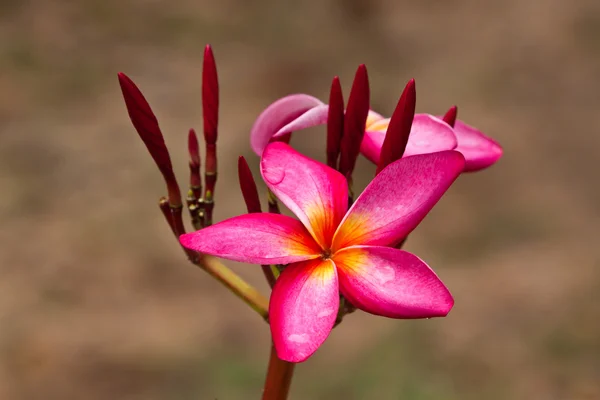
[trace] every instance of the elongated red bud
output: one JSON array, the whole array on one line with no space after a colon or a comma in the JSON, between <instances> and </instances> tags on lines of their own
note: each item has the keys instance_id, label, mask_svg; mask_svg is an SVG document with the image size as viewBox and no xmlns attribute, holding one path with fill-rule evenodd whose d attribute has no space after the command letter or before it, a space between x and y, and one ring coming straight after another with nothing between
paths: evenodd
<instances>
[{"instance_id":1,"label":"elongated red bud","mask_svg":"<svg viewBox=\"0 0 600 400\"><path fill-rule=\"evenodd\" d=\"M379 165L378 163L377 174L391 163L401 158L404 153L409 137L415 113L416 99L415 79L411 79L407 84L399 100L390 120L385 138L382 146Z\"/></svg>"},{"instance_id":2,"label":"elongated red bud","mask_svg":"<svg viewBox=\"0 0 600 400\"><path fill-rule=\"evenodd\" d=\"M366 122L369 110L370 98L369 81L366 66L362 63L357 69L351 90L345 115L344 122L344 132L341 143L340 166L339 171L350 180L360 150L360 146L364 136Z\"/></svg>"},{"instance_id":3,"label":"elongated red bud","mask_svg":"<svg viewBox=\"0 0 600 400\"><path fill-rule=\"evenodd\" d=\"M123 73L119 73L118 77L128 112L130 118L135 128L161 172L165 180L167 187L169 204L172 206L181 206L181 194L174 174L170 157L161 131L157 120L148 103L139 89L130 78Z\"/></svg>"},{"instance_id":4,"label":"elongated red bud","mask_svg":"<svg viewBox=\"0 0 600 400\"><path fill-rule=\"evenodd\" d=\"M202 100L203 110L204 132L205 140L207 144L215 144L217 140L218 114L219 110L219 91L218 78L215 60L211 46L207 45L204 51L204 55L202 77Z\"/></svg>"},{"instance_id":5,"label":"elongated red bud","mask_svg":"<svg viewBox=\"0 0 600 400\"><path fill-rule=\"evenodd\" d=\"M340 153L341 143L344 127L344 101L339 77L335 76L332 82L330 92L327 125L327 145L326 149L327 157L327 164L332 168L337 169L338 159Z\"/></svg>"},{"instance_id":6,"label":"elongated red bud","mask_svg":"<svg viewBox=\"0 0 600 400\"><path fill-rule=\"evenodd\" d=\"M447 123L449 125L454 128L455 123L457 118L457 106L452 106L446 113L443 118L443 121Z\"/></svg>"},{"instance_id":7,"label":"elongated red bud","mask_svg":"<svg viewBox=\"0 0 600 400\"><path fill-rule=\"evenodd\" d=\"M197 136L194 129L190 129L188 135L188 149L190 157L189 165L190 171L190 189L193 193L195 199L199 199L202 195L202 182L200 172L200 160L199 145Z\"/></svg>"},{"instance_id":8,"label":"elongated red bud","mask_svg":"<svg viewBox=\"0 0 600 400\"><path fill-rule=\"evenodd\" d=\"M243 197L249 213L260 213L262 210L256 184L249 167L244 157L240 156L238 160L238 170L239 182Z\"/></svg>"},{"instance_id":9,"label":"elongated red bud","mask_svg":"<svg viewBox=\"0 0 600 400\"><path fill-rule=\"evenodd\" d=\"M217 156L216 149L219 103L219 94L218 79L215 61L211 46L207 45L204 52L204 57L202 79L202 96L203 108L204 136L206 145L205 174L205 191L204 195L205 223L209 227L212 223L212 215L214 207L214 194L217 178Z\"/></svg>"}]
</instances>

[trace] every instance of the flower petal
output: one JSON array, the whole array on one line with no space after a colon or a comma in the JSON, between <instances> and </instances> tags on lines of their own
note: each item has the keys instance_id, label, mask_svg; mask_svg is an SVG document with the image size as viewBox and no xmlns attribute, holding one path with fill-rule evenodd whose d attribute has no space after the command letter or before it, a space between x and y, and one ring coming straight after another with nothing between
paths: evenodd
<instances>
[{"instance_id":1,"label":"flower petal","mask_svg":"<svg viewBox=\"0 0 600 400\"><path fill-rule=\"evenodd\" d=\"M291 133L297 131L324 124L328 121L327 120L329 105L323 104L310 109L277 131L272 137L278 137L287 133Z\"/></svg>"},{"instance_id":2,"label":"flower petal","mask_svg":"<svg viewBox=\"0 0 600 400\"><path fill-rule=\"evenodd\" d=\"M261 173L267 185L273 192L302 222L319 245L324 249L329 249L334 232L347 210L347 183L345 178L337 171L305 156L296 151L287 144L276 142L268 145L263 153L261 160Z\"/></svg>"},{"instance_id":3,"label":"flower petal","mask_svg":"<svg viewBox=\"0 0 600 400\"><path fill-rule=\"evenodd\" d=\"M440 119L428 114L416 114L412 125L411 132L404 156L432 153L447 150L452 150L456 148L457 144L457 140L451 127Z\"/></svg>"},{"instance_id":4,"label":"flower petal","mask_svg":"<svg viewBox=\"0 0 600 400\"><path fill-rule=\"evenodd\" d=\"M425 154L454 149L457 147L457 141L454 130L447 124L438 118L428 114L415 114L408 142L404 153L404 157L417 154ZM386 118L378 121L371 125L366 133L361 146L361 151L365 157L376 164L378 164L381 150L390 119Z\"/></svg>"},{"instance_id":5,"label":"flower petal","mask_svg":"<svg viewBox=\"0 0 600 400\"><path fill-rule=\"evenodd\" d=\"M367 312L392 318L425 318L446 316L454 304L451 294L434 272L418 257L405 251L387 247L371 246L356 246L343 249L336 253L333 258L338 270L340 289L344 296L355 306Z\"/></svg>"},{"instance_id":6,"label":"flower petal","mask_svg":"<svg viewBox=\"0 0 600 400\"><path fill-rule=\"evenodd\" d=\"M289 123L309 110L324 103L315 97L304 94L296 94L281 98L266 108L259 116L252 127L250 140L252 149L260 156L268 143L276 132Z\"/></svg>"},{"instance_id":7,"label":"flower petal","mask_svg":"<svg viewBox=\"0 0 600 400\"><path fill-rule=\"evenodd\" d=\"M370 127L378 121L383 119L385 118L381 115L371 110L369 110L367 117L366 125L366 129L364 130L374 130Z\"/></svg>"},{"instance_id":8,"label":"flower petal","mask_svg":"<svg viewBox=\"0 0 600 400\"><path fill-rule=\"evenodd\" d=\"M333 242L333 250L338 250L344 247L355 245L394 245L407 236L420 222L433 207L463 170L464 166L464 157L456 151L444 151L435 153L411 156L395 161L379 173L358 198L336 231Z\"/></svg>"},{"instance_id":9,"label":"flower petal","mask_svg":"<svg viewBox=\"0 0 600 400\"><path fill-rule=\"evenodd\" d=\"M276 282L270 300L269 317L273 341L279 358L291 362L300 362L305 360L314 353L321 344L325 341L334 325L339 307L339 290L337 273L335 266L331 260L318 259L292 264L286 267Z\"/></svg>"},{"instance_id":10,"label":"flower petal","mask_svg":"<svg viewBox=\"0 0 600 400\"><path fill-rule=\"evenodd\" d=\"M361 144L360 152L370 161L377 165L379 164L379 161L382 147L385 137L385 132L374 130L376 131L366 131ZM410 136L409 139L410 142Z\"/></svg>"},{"instance_id":11,"label":"flower petal","mask_svg":"<svg viewBox=\"0 0 600 400\"><path fill-rule=\"evenodd\" d=\"M198 231L180 236L180 243L185 247L203 253L212 255L231 260L257 264L284 264L311 259L319 257L320 249L300 222L290 217L282 215L265 213L254 213L231 218Z\"/></svg>"},{"instance_id":12,"label":"flower petal","mask_svg":"<svg viewBox=\"0 0 600 400\"><path fill-rule=\"evenodd\" d=\"M473 127L468 125L461 121L457 120L454 127L454 132L457 138L458 145L455 149L464 155L466 162L465 171L477 171L489 167L499 160L503 153L503 149L497 142L483 134L482 132Z\"/></svg>"}]
</instances>

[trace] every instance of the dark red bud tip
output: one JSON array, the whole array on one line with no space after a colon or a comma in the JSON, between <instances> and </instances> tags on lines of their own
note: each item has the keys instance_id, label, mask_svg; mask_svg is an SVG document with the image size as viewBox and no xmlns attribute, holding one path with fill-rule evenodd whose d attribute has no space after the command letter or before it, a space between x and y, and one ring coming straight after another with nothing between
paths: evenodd
<instances>
[{"instance_id":1,"label":"dark red bud tip","mask_svg":"<svg viewBox=\"0 0 600 400\"><path fill-rule=\"evenodd\" d=\"M164 177L169 191L169 200L173 205L181 205L181 196L179 190L173 171L170 157L156 118L149 105L139 89L132 80L123 73L119 73L118 77L120 85L125 101L129 116L135 128Z\"/></svg>"},{"instance_id":2,"label":"dark red bud tip","mask_svg":"<svg viewBox=\"0 0 600 400\"><path fill-rule=\"evenodd\" d=\"M238 160L238 171L240 187L249 213L257 213L261 212L261 206L256 184L249 167L244 157L240 156Z\"/></svg>"},{"instance_id":3,"label":"dark red bud tip","mask_svg":"<svg viewBox=\"0 0 600 400\"><path fill-rule=\"evenodd\" d=\"M344 132L341 144L340 166L339 171L347 177L351 176L360 150L360 146L364 135L365 127L369 109L370 99L369 81L366 66L362 63L357 70L351 90L345 115L344 122Z\"/></svg>"},{"instance_id":4,"label":"dark red bud tip","mask_svg":"<svg viewBox=\"0 0 600 400\"><path fill-rule=\"evenodd\" d=\"M341 141L343 136L344 122L344 102L342 90L339 77L335 76L332 82L330 92L327 125L327 145L326 149L327 157L327 164L332 168L337 169L337 165L341 147Z\"/></svg>"},{"instance_id":5,"label":"dark red bud tip","mask_svg":"<svg viewBox=\"0 0 600 400\"><path fill-rule=\"evenodd\" d=\"M218 78L215 60L211 46L207 45L205 48L204 55L202 77L202 95L203 111L204 133L206 144L215 144L217 139L218 114L219 110L219 93Z\"/></svg>"},{"instance_id":6,"label":"dark red bud tip","mask_svg":"<svg viewBox=\"0 0 600 400\"><path fill-rule=\"evenodd\" d=\"M401 158L404 153L409 137L415 113L416 101L416 95L415 80L411 78L405 87L390 120L382 148L377 173L378 173L391 163Z\"/></svg>"},{"instance_id":7,"label":"dark red bud tip","mask_svg":"<svg viewBox=\"0 0 600 400\"><path fill-rule=\"evenodd\" d=\"M446 113L443 118L444 121L452 127L454 127L457 117L457 106L452 106Z\"/></svg>"}]
</instances>

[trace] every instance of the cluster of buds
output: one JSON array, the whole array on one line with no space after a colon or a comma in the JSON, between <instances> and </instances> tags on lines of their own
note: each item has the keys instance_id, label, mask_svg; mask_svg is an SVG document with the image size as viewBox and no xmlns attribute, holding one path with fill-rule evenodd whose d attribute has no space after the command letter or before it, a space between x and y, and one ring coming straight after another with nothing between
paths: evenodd
<instances>
[{"instance_id":1,"label":"cluster of buds","mask_svg":"<svg viewBox=\"0 0 600 400\"><path fill-rule=\"evenodd\" d=\"M189 188L186 202L194 229L201 229L212 224L212 219L214 204L214 194L217 177L217 151L216 147L219 105L219 92L217 71L214 56L210 46L206 46L204 56L202 87L203 120L204 124L204 138L206 146L204 181L204 194L201 173L201 159L198 138L194 129L190 129L188 135L189 167L190 171ZM186 233L182 218L182 212L183 206L181 192L172 166L171 159L156 117L140 90L130 78L123 73L119 73L118 78L130 118L134 126L162 174L167 187L168 196L159 199L159 205L173 233L178 236Z\"/></svg>"},{"instance_id":2,"label":"cluster of buds","mask_svg":"<svg viewBox=\"0 0 600 400\"><path fill-rule=\"evenodd\" d=\"M415 113L416 97L415 80L408 81L390 118L385 118L370 109L369 81L366 66L359 65L345 106L339 77L333 78L328 105L307 94L290 95L274 102L259 115L250 132L250 145L260 158L261 175L268 188L268 212L263 213L256 184L246 160L241 156L238 161L239 182L248 214L213 224L214 193L217 176L217 133L219 102L217 72L211 47L207 45L204 55L202 91L204 130L206 149L203 193L199 144L195 131L190 129L188 138L190 177L187 205L195 232L186 234L182 218L182 198L158 122L140 91L126 75L118 74L130 118L164 177L169 195L159 203L169 225L192 262L204 269L261 314L270 325L274 346L279 358L289 363L302 362L312 355L346 314L358 309L377 315L407 319L446 316L454 304L451 294L435 273L420 258L400 249L406 239L462 172L482 170L495 163L503 154L500 145L476 129L457 119L457 108L452 106L443 117ZM289 145L291 134L326 123L326 165L300 154ZM214 257L261 265L266 279L272 289L270 302ZM375 178L355 199L352 175L360 153L376 165ZM279 200L296 215L297 219L279 214ZM273 375L287 380L291 375L276 369ZM267 379L267 387L284 385Z\"/></svg>"}]
</instances>

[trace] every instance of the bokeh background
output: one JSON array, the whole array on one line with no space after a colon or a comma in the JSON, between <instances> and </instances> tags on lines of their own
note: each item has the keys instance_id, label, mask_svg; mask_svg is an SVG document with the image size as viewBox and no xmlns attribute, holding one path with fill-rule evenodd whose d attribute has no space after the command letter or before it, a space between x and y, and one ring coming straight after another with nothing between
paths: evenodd
<instances>
[{"instance_id":1,"label":"bokeh background","mask_svg":"<svg viewBox=\"0 0 600 400\"><path fill-rule=\"evenodd\" d=\"M428 261L452 290L457 304L447 319L417 321L388 320L357 312L346 319L314 357L297 368L291 399L461 399L600 399L600 275L598 158L600 142L600 4L597 0L415 1L369 0L262 1L56 0L2 0L0 6L0 399L259 399L269 348L268 327L252 312L184 258L155 204L165 190L158 173L128 120L115 73L125 71L141 86L160 121L182 185L187 181L186 131L192 126L201 130L201 63L204 44L214 45L221 83L220 139L216 218L221 219L245 212L235 175L237 155L246 155L257 174L257 160L248 147L248 131L259 112L277 98L302 91L326 100L331 77L340 75L346 96L357 64L368 64L374 110L390 114L407 79L417 78L418 112L443 113L451 104L459 105L459 117L500 141L506 154L496 166L484 172L462 176L410 238L406 247ZM292 143L317 159L324 160L324 130L315 130L294 138ZM259 267L230 263L233 268L267 293ZM358 186L363 188L375 169L362 159L358 168Z\"/></svg>"}]
</instances>

